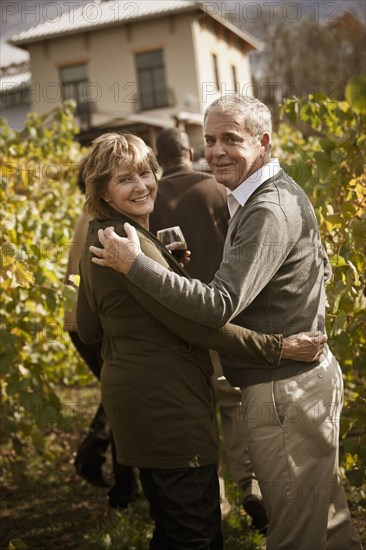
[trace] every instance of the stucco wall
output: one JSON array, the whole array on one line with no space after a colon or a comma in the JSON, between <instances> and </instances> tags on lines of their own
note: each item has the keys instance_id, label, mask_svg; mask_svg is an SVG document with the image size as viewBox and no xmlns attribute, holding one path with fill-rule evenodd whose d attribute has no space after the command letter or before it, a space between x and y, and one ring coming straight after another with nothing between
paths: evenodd
<instances>
[{"instance_id":1,"label":"stucco wall","mask_svg":"<svg viewBox=\"0 0 366 550\"><path fill-rule=\"evenodd\" d=\"M200 104L202 112L218 96L235 92L235 88L233 78L232 66L235 65L238 85L238 89L241 93L252 96L253 92L251 84L251 69L248 55L242 51L242 44L239 48L235 40L232 44L224 38L224 34L219 32L215 32L211 25L203 25L196 21L193 26L193 32L196 55L197 67L197 77L200 84L199 94ZM212 56L214 53L217 57L219 77L219 90L215 83L215 76Z\"/></svg>"},{"instance_id":2,"label":"stucco wall","mask_svg":"<svg viewBox=\"0 0 366 550\"><path fill-rule=\"evenodd\" d=\"M198 88L195 71L191 22L193 15L188 14L168 18L168 17L135 23L128 27L124 26L95 31L79 35L53 39L43 43L29 45L32 69L32 109L42 113L48 112L61 102L61 91L59 77L59 67L84 62L88 62L88 97L95 106L95 122L101 123L104 118L119 117L125 113L132 113L137 110L136 95L138 88L135 69L134 56L136 52L160 48L164 50L167 85L171 92L175 104L171 107L143 112L154 116L163 113L191 110L199 111L198 98Z\"/></svg>"}]
</instances>

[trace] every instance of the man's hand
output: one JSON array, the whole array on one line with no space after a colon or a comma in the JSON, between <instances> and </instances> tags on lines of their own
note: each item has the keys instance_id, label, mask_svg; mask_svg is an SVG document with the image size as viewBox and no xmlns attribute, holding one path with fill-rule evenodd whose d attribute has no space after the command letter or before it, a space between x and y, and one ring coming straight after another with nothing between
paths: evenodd
<instances>
[{"instance_id":1,"label":"man's hand","mask_svg":"<svg viewBox=\"0 0 366 550\"><path fill-rule=\"evenodd\" d=\"M297 361L311 362L319 360L324 350L324 347L328 337L320 332L304 332L284 338L282 359L291 359Z\"/></svg>"},{"instance_id":2,"label":"man's hand","mask_svg":"<svg viewBox=\"0 0 366 550\"><path fill-rule=\"evenodd\" d=\"M128 238L119 237L115 232L113 227L109 227L104 230L98 230L98 236L101 243L104 248L100 248L93 246L89 247L90 252L97 256L92 258L92 262L101 266L110 267L124 274L127 274L133 263L141 251L139 238L134 227L125 222L124 227Z\"/></svg>"}]
</instances>

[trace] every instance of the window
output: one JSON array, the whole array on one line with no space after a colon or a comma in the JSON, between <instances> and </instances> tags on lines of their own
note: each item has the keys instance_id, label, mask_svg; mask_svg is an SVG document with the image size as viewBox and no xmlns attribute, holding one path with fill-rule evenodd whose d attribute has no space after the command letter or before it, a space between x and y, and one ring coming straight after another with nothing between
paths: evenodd
<instances>
[{"instance_id":1,"label":"window","mask_svg":"<svg viewBox=\"0 0 366 550\"><path fill-rule=\"evenodd\" d=\"M233 87L233 91L234 89L237 94L239 91L239 83L237 79L237 75L236 66L234 65L231 66L232 70Z\"/></svg>"},{"instance_id":2,"label":"window","mask_svg":"<svg viewBox=\"0 0 366 550\"><path fill-rule=\"evenodd\" d=\"M214 81L216 84L218 91L220 87L219 71L218 68L218 59L216 54L212 54L213 69L214 75Z\"/></svg>"},{"instance_id":3,"label":"window","mask_svg":"<svg viewBox=\"0 0 366 550\"><path fill-rule=\"evenodd\" d=\"M156 50L137 54L135 59L137 71L140 102L141 109L144 110L169 106L168 93L166 84L165 69L162 49Z\"/></svg>"},{"instance_id":4,"label":"window","mask_svg":"<svg viewBox=\"0 0 366 550\"><path fill-rule=\"evenodd\" d=\"M90 112L90 103L88 99L88 89L87 64L79 64L66 67L60 68L60 76L63 100L75 100L77 104L77 114L88 113Z\"/></svg>"}]
</instances>

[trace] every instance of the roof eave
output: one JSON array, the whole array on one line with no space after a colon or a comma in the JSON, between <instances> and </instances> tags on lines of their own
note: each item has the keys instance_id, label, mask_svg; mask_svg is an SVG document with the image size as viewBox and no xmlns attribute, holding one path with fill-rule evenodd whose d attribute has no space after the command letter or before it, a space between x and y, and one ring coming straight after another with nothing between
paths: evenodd
<instances>
[{"instance_id":1,"label":"roof eave","mask_svg":"<svg viewBox=\"0 0 366 550\"><path fill-rule=\"evenodd\" d=\"M231 23L227 21L223 21L222 18L214 13L210 13L209 16L211 17L238 36L250 46L250 49L255 50L262 51L266 45L262 42L249 33L243 31Z\"/></svg>"},{"instance_id":2,"label":"roof eave","mask_svg":"<svg viewBox=\"0 0 366 550\"><path fill-rule=\"evenodd\" d=\"M23 39L19 38L22 33L8 40L8 44L26 49L29 44L41 42L57 38L75 35L85 32L90 32L94 30L98 30L126 25L134 22L154 19L172 15L200 11L207 15L221 24L248 44L251 50L263 51L264 47L264 43L253 36L249 33L243 31L228 21L223 21L221 17L214 13L207 13L202 4L192 4L191 6L187 6L162 13L150 14L136 18L132 18L126 21L111 21L94 26L78 27L68 30L64 30L42 36L35 36Z\"/></svg>"}]
</instances>

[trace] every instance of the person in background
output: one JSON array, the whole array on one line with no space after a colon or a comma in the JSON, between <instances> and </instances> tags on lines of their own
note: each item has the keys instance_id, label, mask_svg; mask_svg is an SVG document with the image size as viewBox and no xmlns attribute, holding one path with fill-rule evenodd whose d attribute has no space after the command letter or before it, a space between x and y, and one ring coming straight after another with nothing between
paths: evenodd
<instances>
[{"instance_id":1,"label":"person in background","mask_svg":"<svg viewBox=\"0 0 366 550\"><path fill-rule=\"evenodd\" d=\"M177 225L181 227L191 254L189 263L184 268L192 278L196 278L208 284L213 278L221 263L223 250L229 219L229 213L227 205L227 194L224 186L218 184L212 175L192 170L194 155L187 133L177 128L167 128L160 132L156 140L157 159L164 172L159 180L157 196L153 212L150 216L150 231L155 234L160 229ZM268 521L260 490L252 468L244 435L244 420L241 414L241 392L239 388L232 387L223 376L220 361L216 352L210 352L214 367L214 374L212 380L215 400L220 410L221 426L224 439L229 470L241 493L240 499L244 509L251 517L253 526L264 534ZM220 476L221 506L223 516L230 511L230 506L225 497L225 489L224 480Z\"/></svg>"},{"instance_id":2,"label":"person in background","mask_svg":"<svg viewBox=\"0 0 366 550\"><path fill-rule=\"evenodd\" d=\"M191 253L190 260L185 269L191 277L197 278L205 282L210 282L222 260L222 254L229 218L225 188L217 183L211 174L193 170L193 151L187 134L178 128L167 128L160 132L156 140L157 159L163 170L162 176L159 180L157 198L155 203L154 210L150 216L150 231L154 233L159 229L176 225L181 227Z\"/></svg>"},{"instance_id":3,"label":"person in background","mask_svg":"<svg viewBox=\"0 0 366 550\"><path fill-rule=\"evenodd\" d=\"M103 248L93 246L90 250L96 256L91 260L104 268L108 266L123 274L120 278L146 290L151 296L179 315L215 328L224 327L229 321L264 332L280 331L287 335L291 331L318 330L325 334L325 283L329 275L327 258L321 239L315 212L305 192L282 169L277 158L270 159L272 124L270 110L259 100L236 94L216 99L206 110L204 120L206 156L216 180L228 188L228 204L231 218L225 243L223 261L209 286L196 279L188 279L168 270L147 257L140 248L138 235L131 225L123 225L128 237L122 239L110 226L98 235ZM282 360L278 368L271 371L262 362L242 360L224 354L220 356L225 376L233 385L242 387L242 402L247 442L252 463L259 482L269 520L266 544L268 550L358 550L362 548L358 534L353 527L338 465L340 417L343 401L343 381L341 368L328 346L318 362L312 364Z\"/></svg>"},{"instance_id":4,"label":"person in background","mask_svg":"<svg viewBox=\"0 0 366 550\"><path fill-rule=\"evenodd\" d=\"M172 272L188 277L168 250L148 231L149 219L156 197L158 164L150 148L136 135L109 133L101 136L93 142L83 174L87 189L87 208L93 219L89 226L86 242L80 262L80 282L77 305L77 327L80 338L87 345L102 345L103 366L101 376L102 400L115 438L118 462L129 466L136 465L140 471L140 482L150 506L150 516L156 523L149 549L221 550L223 546L217 471L217 447L213 419L214 414L211 385L212 366L208 349L225 351L241 357L261 358L275 371L280 358L288 355L299 358L305 353L310 362L320 355L323 343L319 347L317 338L283 339L281 335L263 335L232 325L218 331L187 320L173 313L113 269L99 267L91 261L90 246L95 246L105 228L111 225L124 236L124 224L128 222L138 231L145 254Z\"/></svg>"},{"instance_id":5,"label":"person in background","mask_svg":"<svg viewBox=\"0 0 366 550\"><path fill-rule=\"evenodd\" d=\"M102 404L100 403L95 415L90 424L87 435L81 442L78 447L74 463L76 472L90 484L101 487L110 486L102 472L102 466L106 459L106 450L111 446L114 482L108 493L108 503L111 507L124 508L137 497L137 480L133 467L120 465L117 461L115 445L109 424ZM71 340L77 351L95 377L99 380L102 366L101 349L100 345L95 347L85 345L80 339L77 332L76 313L76 301L71 310L64 312L64 328L69 334ZM65 278L65 284L73 284L69 279L70 275L79 275L79 263L91 218L84 208L75 225ZM82 174L87 158L81 161L78 172L77 184L81 193L85 195L85 184Z\"/></svg>"}]
</instances>

